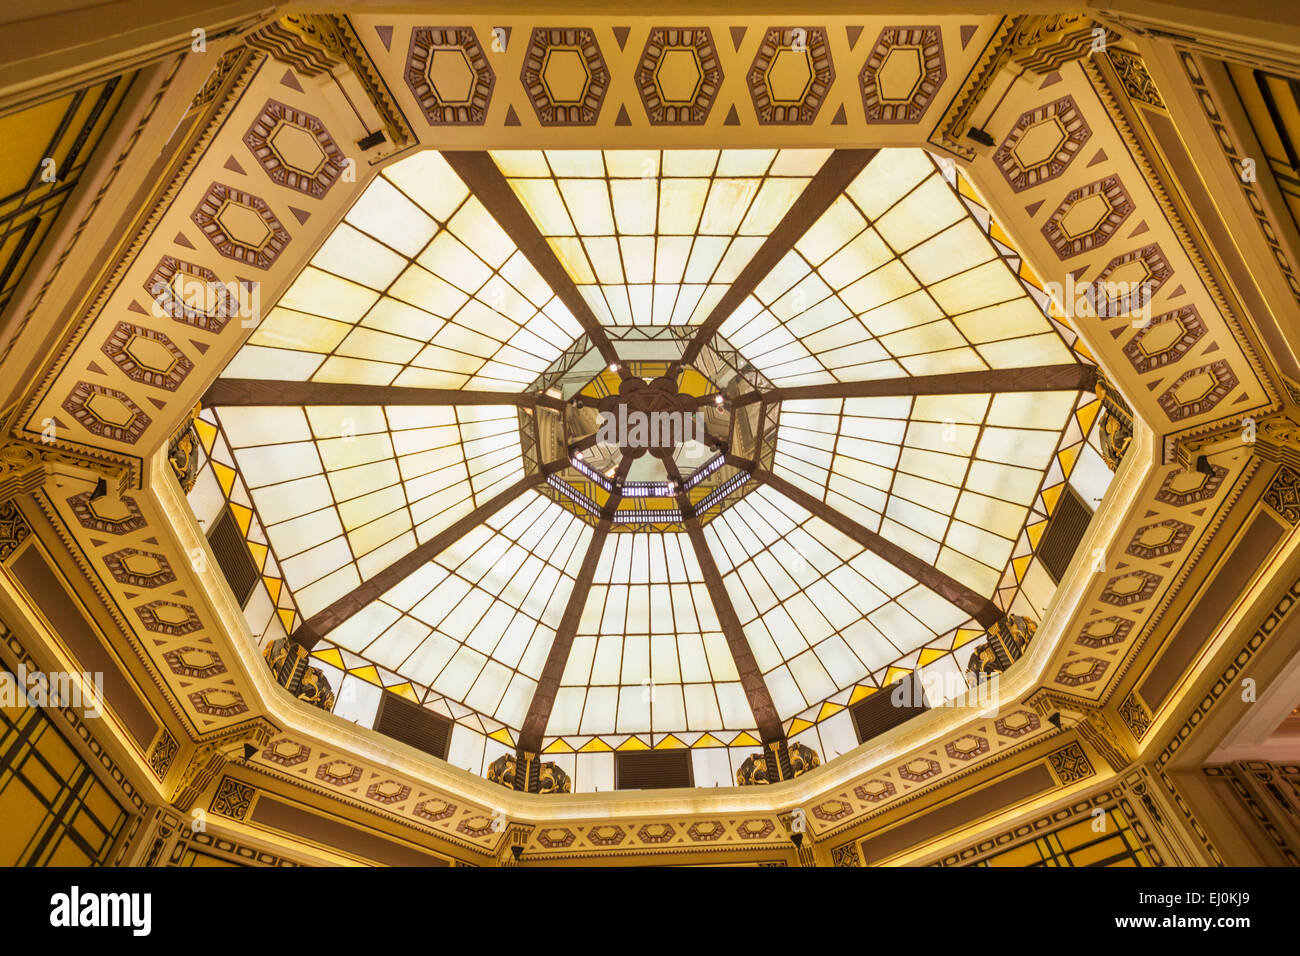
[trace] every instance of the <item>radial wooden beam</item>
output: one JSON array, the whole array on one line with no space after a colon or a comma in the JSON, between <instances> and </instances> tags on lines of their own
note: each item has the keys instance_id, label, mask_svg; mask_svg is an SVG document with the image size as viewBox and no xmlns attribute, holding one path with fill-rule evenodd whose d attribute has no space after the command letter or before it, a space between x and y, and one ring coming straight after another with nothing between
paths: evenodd
<instances>
[{"instance_id":1,"label":"radial wooden beam","mask_svg":"<svg viewBox=\"0 0 1300 956\"><path fill-rule=\"evenodd\" d=\"M744 405L760 400L773 401L811 399L898 396L1079 390L1093 390L1098 378L1098 369L1094 366L1076 363L1058 365L986 370L943 374L777 388L761 393L751 393L733 400L732 405Z\"/></svg>"},{"instance_id":2,"label":"radial wooden beam","mask_svg":"<svg viewBox=\"0 0 1300 956\"><path fill-rule=\"evenodd\" d=\"M634 460L624 455L615 477L615 486L602 509L591 541L563 614L523 725L517 747L520 755L539 752L554 703L599 558L612 524L612 518L622 498L619 488Z\"/></svg>"},{"instance_id":3,"label":"radial wooden beam","mask_svg":"<svg viewBox=\"0 0 1300 956\"><path fill-rule=\"evenodd\" d=\"M854 180L880 150L872 148L834 151L738 276L699 327L698 332L685 349L680 363L689 364L723 323Z\"/></svg>"},{"instance_id":4,"label":"radial wooden beam","mask_svg":"<svg viewBox=\"0 0 1300 956\"><path fill-rule=\"evenodd\" d=\"M722 631L732 656L763 744L785 743L785 735L777 710L733 606L719 570L713 558L699 520L693 516L685 520L688 535L693 547Z\"/></svg>"},{"instance_id":5,"label":"radial wooden beam","mask_svg":"<svg viewBox=\"0 0 1300 956\"><path fill-rule=\"evenodd\" d=\"M436 535L306 620L292 634L293 639L309 650L326 634L344 622L423 566L474 528L530 489L543 482L551 472L567 465L567 460L550 464L538 473L527 475L473 510Z\"/></svg>"},{"instance_id":6,"label":"radial wooden beam","mask_svg":"<svg viewBox=\"0 0 1300 956\"><path fill-rule=\"evenodd\" d=\"M720 625L732 656L763 744L786 744L784 731L777 711L724 584L722 576L713 558L703 531L687 493L681 490L683 482L675 462L671 458L666 461L669 478L678 484L677 502Z\"/></svg>"},{"instance_id":7,"label":"radial wooden beam","mask_svg":"<svg viewBox=\"0 0 1300 956\"><path fill-rule=\"evenodd\" d=\"M1003 616L1002 611L994 604L965 585L880 535L868 529L786 480L765 470L755 470L754 477L784 495L796 504L850 537L863 547L882 558L969 614L985 627L990 627Z\"/></svg>"},{"instance_id":8,"label":"radial wooden beam","mask_svg":"<svg viewBox=\"0 0 1300 956\"><path fill-rule=\"evenodd\" d=\"M574 316L607 363L618 363L618 356L604 328L594 314L508 182L487 152L447 150L441 155L460 177Z\"/></svg>"},{"instance_id":9,"label":"radial wooden beam","mask_svg":"<svg viewBox=\"0 0 1300 956\"><path fill-rule=\"evenodd\" d=\"M355 406L404 405L506 405L564 407L563 400L540 393L463 390L456 389L401 387L348 383L334 383L245 379L218 379L209 388L202 400L203 406L318 406L341 405Z\"/></svg>"},{"instance_id":10,"label":"radial wooden beam","mask_svg":"<svg viewBox=\"0 0 1300 956\"><path fill-rule=\"evenodd\" d=\"M609 518L601 517L596 526L561 619L527 713L524 719L517 745L521 753L539 753L545 733L581 617L611 524Z\"/></svg>"}]
</instances>

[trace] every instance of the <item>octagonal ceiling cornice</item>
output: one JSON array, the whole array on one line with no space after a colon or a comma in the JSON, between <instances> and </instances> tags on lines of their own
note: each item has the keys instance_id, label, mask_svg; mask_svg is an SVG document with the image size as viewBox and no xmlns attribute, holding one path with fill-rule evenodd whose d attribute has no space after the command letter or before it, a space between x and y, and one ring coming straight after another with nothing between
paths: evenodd
<instances>
[{"instance_id":1,"label":"octagonal ceiling cornice","mask_svg":"<svg viewBox=\"0 0 1300 956\"><path fill-rule=\"evenodd\" d=\"M162 184L143 226L87 306L49 373L34 384L13 425L15 436L38 440L45 419L60 422L56 449L134 457L148 464L139 489L130 492L146 525L113 529L109 542L78 519L71 498L49 502L130 622L149 603L176 597L159 582L114 579L111 557L126 548L163 550L176 580L238 685L245 710L233 714L192 702L195 691L171 688L196 738L258 714L313 749L313 763L335 758L396 775L461 803L451 822L499 807L523 820L772 810L848 789L885 765L967 732L981 718L942 708L793 781L760 790L654 795L624 793L576 794L557 801L511 792L290 700L267 673L243 616L211 561L199 570L186 559L207 546L170 474L164 449L176 426L250 333L236 321L220 328L150 314L144 283L166 257L227 281L258 280L268 301L275 301L377 171L359 162L356 182L341 178L313 188L276 181L241 142L272 102L316 121L304 127L328 157L330 142L347 154L358 135L354 118L279 61L254 57L169 184ZM1006 677L1004 714L1043 688L1093 708L1107 702L1144 632L1149 632L1191 561L1258 462L1231 448L1216 453L1214 489L1187 501L1167 489L1182 469L1171 463L1175 441L1233 427L1243 414L1266 415L1280 407L1280 388L1246 328L1132 140L1124 136L1093 76L1075 62L1038 81L1017 85L987 124L1005 137L965 167L1038 277L1063 288L1119 269L1162 262L1169 268L1153 303L1159 321L1192 309L1204 328L1165 362L1141 362L1140 333L1121 318L1077 322L1078 332L1140 414L1132 445L1080 551L1114 543L1118 551L1152 522L1173 521L1189 528L1170 553L1125 557L1126 567L1098 576L1081 562L1061 585L1027 657ZM704 122L688 130L651 128L634 79L652 17L626 27L600 18L591 29L610 77L605 102L575 130L534 125L522 90L504 87L519 71L528 32L522 19L512 29L480 129L425 126L402 72L415 19L372 14L356 18L359 35L423 143L498 145L601 143L787 143L926 144L942 118L938 109L966 85L997 19L918 18L942 35L943 69L906 87L917 109L890 114L915 119L876 127L864 122L861 77L886 30L903 26L878 17L857 29L844 18L821 18L836 73L806 124L774 132L753 118L745 83L764 31L706 17L724 78ZM136 353L105 355L124 316L143 331L167 335L172 363L141 384ZM1093 608L1132 621L1126 637L1101 651L1079 641L1082 620ZM1139 603L1115 605L1112 578L1143 574L1156 585ZM131 395L116 422L94 414L98 395ZM1082 658L1105 665L1083 684L1060 680ZM500 18L462 17L484 44ZM164 683L176 676L164 662L137 642ZM1064 134L1030 139L1026 134L1049 121ZM284 767L259 755L252 765L285 778ZM202 213L217 186L225 206ZM1107 207L1069 212L1101 196ZM247 230L256 217L266 228L255 237ZM232 201L247 215L223 215ZM1051 736L1046 727L1023 744ZM922 44L921 64L934 59Z\"/></svg>"}]
</instances>

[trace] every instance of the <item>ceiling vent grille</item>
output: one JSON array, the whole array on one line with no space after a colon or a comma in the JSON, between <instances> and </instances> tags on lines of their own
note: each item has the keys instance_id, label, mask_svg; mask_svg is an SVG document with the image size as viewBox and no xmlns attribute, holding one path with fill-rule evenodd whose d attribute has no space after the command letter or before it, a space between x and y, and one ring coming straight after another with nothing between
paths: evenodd
<instances>
[{"instance_id":1,"label":"ceiling vent grille","mask_svg":"<svg viewBox=\"0 0 1300 956\"><path fill-rule=\"evenodd\" d=\"M259 572L251 557L242 532L231 511L227 506L213 525L208 536L209 544L218 565L241 607L246 603L259 578Z\"/></svg>"},{"instance_id":2,"label":"ceiling vent grille","mask_svg":"<svg viewBox=\"0 0 1300 956\"><path fill-rule=\"evenodd\" d=\"M449 719L396 694L385 692L382 697L373 728L379 732L441 759L447 759L452 723Z\"/></svg>"},{"instance_id":3,"label":"ceiling vent grille","mask_svg":"<svg viewBox=\"0 0 1300 956\"><path fill-rule=\"evenodd\" d=\"M865 698L850 708L851 717L860 743L880 735L929 709L925 699L923 687L918 677L913 673Z\"/></svg>"},{"instance_id":4,"label":"ceiling vent grille","mask_svg":"<svg viewBox=\"0 0 1300 956\"><path fill-rule=\"evenodd\" d=\"M1093 513L1071 486L1066 485L1039 544L1038 555L1048 573L1058 584L1065 574L1085 534Z\"/></svg>"},{"instance_id":5,"label":"ceiling vent grille","mask_svg":"<svg viewBox=\"0 0 1300 956\"><path fill-rule=\"evenodd\" d=\"M661 789L694 786L690 751L683 749L676 750L619 752L615 754L615 788L621 790L646 789Z\"/></svg>"}]
</instances>

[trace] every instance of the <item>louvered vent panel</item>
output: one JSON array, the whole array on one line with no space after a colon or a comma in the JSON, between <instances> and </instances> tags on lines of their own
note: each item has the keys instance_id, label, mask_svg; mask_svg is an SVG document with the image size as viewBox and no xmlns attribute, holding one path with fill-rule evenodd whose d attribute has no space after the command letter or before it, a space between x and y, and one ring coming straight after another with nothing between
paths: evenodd
<instances>
[{"instance_id":1,"label":"louvered vent panel","mask_svg":"<svg viewBox=\"0 0 1300 956\"><path fill-rule=\"evenodd\" d=\"M615 787L620 790L641 789L658 789L693 786L693 778L690 752L686 750L668 750L664 751L641 751L615 753L616 766Z\"/></svg>"},{"instance_id":2,"label":"louvered vent panel","mask_svg":"<svg viewBox=\"0 0 1300 956\"><path fill-rule=\"evenodd\" d=\"M1092 512L1073 489L1067 485L1064 489L1055 511L1049 520L1038 548L1038 556L1052 579L1058 583L1064 575L1083 538L1092 517Z\"/></svg>"},{"instance_id":3,"label":"louvered vent panel","mask_svg":"<svg viewBox=\"0 0 1300 956\"><path fill-rule=\"evenodd\" d=\"M449 719L396 694L385 692L381 700L374 726L375 730L432 755L445 760L447 756L452 723Z\"/></svg>"},{"instance_id":4,"label":"louvered vent panel","mask_svg":"<svg viewBox=\"0 0 1300 956\"><path fill-rule=\"evenodd\" d=\"M864 742L886 732L928 709L920 681L912 674L889 686L878 691L854 705L850 711L859 742Z\"/></svg>"},{"instance_id":5,"label":"louvered vent panel","mask_svg":"<svg viewBox=\"0 0 1300 956\"><path fill-rule=\"evenodd\" d=\"M218 565L240 605L244 605L258 581L259 573L253 561L239 526L229 508L225 508L213 526L208 536L208 541Z\"/></svg>"}]
</instances>

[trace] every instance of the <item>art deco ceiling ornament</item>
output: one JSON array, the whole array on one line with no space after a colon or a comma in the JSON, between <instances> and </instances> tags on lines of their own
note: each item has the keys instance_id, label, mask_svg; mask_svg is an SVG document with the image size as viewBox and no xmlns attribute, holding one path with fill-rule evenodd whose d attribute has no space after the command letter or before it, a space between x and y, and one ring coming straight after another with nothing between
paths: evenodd
<instances>
[{"instance_id":1,"label":"art deco ceiling ornament","mask_svg":"<svg viewBox=\"0 0 1300 956\"><path fill-rule=\"evenodd\" d=\"M1037 616L1051 590L1028 571L1047 523L1067 484L1094 505L1104 494L1120 451L1101 416L1097 371L970 187L918 150L572 151L416 154L383 170L231 361L195 424L206 458L189 500L198 512L235 511L283 630L308 649L348 719L369 724L381 687L441 712L486 755L546 755L586 790L570 754L646 748L720 748L729 782L759 747L772 747L784 771L855 747L849 707L912 672L933 675L940 698L966 692L972 649L1018 600ZM533 38L541 95L558 95L541 77L599 54L581 38L543 31Z\"/></svg>"}]
</instances>

